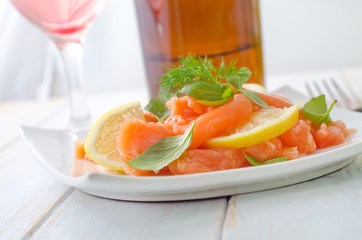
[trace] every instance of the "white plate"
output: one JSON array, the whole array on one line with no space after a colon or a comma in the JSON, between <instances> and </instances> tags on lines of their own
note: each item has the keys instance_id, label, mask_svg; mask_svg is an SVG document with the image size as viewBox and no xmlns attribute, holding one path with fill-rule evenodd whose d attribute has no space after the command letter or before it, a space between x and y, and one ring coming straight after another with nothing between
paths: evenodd
<instances>
[{"instance_id":1,"label":"white plate","mask_svg":"<svg viewBox=\"0 0 362 240\"><path fill-rule=\"evenodd\" d=\"M336 108L332 112L332 119L343 119L349 128L356 128L357 131L350 140L341 145L317 151L309 155L295 160L268 165L238 169L197 174L177 176L138 177L122 175L111 175L96 173L89 173L80 177L72 177L71 172L72 164L74 133L69 131L51 130L22 126L21 129L22 135L31 151L35 154L40 163L58 179L64 183L77 188L90 194L107 198L138 201L168 201L217 197L281 187L312 179L329 173L339 169L352 162L362 151L362 114ZM288 88L284 88L279 91L298 102L302 101L303 96ZM83 137L87 135L87 130L81 130L75 134Z\"/></svg>"}]
</instances>

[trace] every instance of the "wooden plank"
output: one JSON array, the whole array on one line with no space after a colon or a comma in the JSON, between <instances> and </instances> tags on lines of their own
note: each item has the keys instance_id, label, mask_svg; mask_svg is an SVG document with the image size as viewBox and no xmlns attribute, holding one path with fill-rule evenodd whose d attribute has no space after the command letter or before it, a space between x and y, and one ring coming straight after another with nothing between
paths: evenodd
<instances>
[{"instance_id":1,"label":"wooden plank","mask_svg":"<svg viewBox=\"0 0 362 240\"><path fill-rule=\"evenodd\" d=\"M18 141L11 145L4 151L0 153L0 197L0 239L20 239L27 232L32 229L48 210L59 200L69 187L59 182L45 171L35 160L22 141Z\"/></svg>"},{"instance_id":2,"label":"wooden plank","mask_svg":"<svg viewBox=\"0 0 362 240\"><path fill-rule=\"evenodd\" d=\"M362 155L356 161L341 170L317 179L287 187L266 191L241 195L236 196L230 199L223 231L222 239L279 239L356 239L362 235L362 176L361 172L362 168Z\"/></svg>"},{"instance_id":3,"label":"wooden plank","mask_svg":"<svg viewBox=\"0 0 362 240\"><path fill-rule=\"evenodd\" d=\"M167 239L198 239L202 238L209 239L219 239L224 218L226 203L226 198L213 199L202 201L194 201L166 203L145 203L129 202L105 199L92 196L76 190L64 202L40 227L32 232L35 239L46 239L50 237L53 239L62 239L66 236L72 239L84 238L89 239L97 239L101 238L110 239L134 239L157 238L161 236ZM104 112L112 108L131 101L141 98L143 105L146 101L145 94L140 91L140 93L128 93L121 96L110 96L98 98L92 98L90 104L94 116L98 116Z\"/></svg>"},{"instance_id":4,"label":"wooden plank","mask_svg":"<svg viewBox=\"0 0 362 240\"><path fill-rule=\"evenodd\" d=\"M64 111L66 106L64 100L56 100L49 102L43 102L41 103L33 101L15 102L11 102L4 104L0 104L0 136L2 136L0 139L0 150L10 143L15 141L19 136L19 125L22 124L33 125L37 124L39 120L43 119L52 114L55 114L60 111Z\"/></svg>"},{"instance_id":5,"label":"wooden plank","mask_svg":"<svg viewBox=\"0 0 362 240\"><path fill-rule=\"evenodd\" d=\"M195 239L219 239L226 206L226 198L221 198L196 201L170 202L162 203L149 203L131 202L98 198L84 193L76 189L70 196L57 210L41 227L32 238L35 239L95 239L186 239L190 240Z\"/></svg>"},{"instance_id":6,"label":"wooden plank","mask_svg":"<svg viewBox=\"0 0 362 240\"><path fill-rule=\"evenodd\" d=\"M20 123L48 128L64 128L68 121L68 116L64 99L41 104L33 102L12 103L5 105L1 105L0 114L1 118L0 123L4 125L1 131L3 137L0 146L0 162L1 166L0 171L0 211L1 215L0 224L0 239L18 239L22 237L29 238L34 233L53 212L68 196L74 190L58 181L50 175L36 162L35 158L26 147L20 137L18 128ZM90 103L91 110L97 117L104 112L129 100L133 100L141 94L146 95L141 91L131 91L126 94L116 94L103 97L102 96L91 98Z\"/></svg>"},{"instance_id":7,"label":"wooden plank","mask_svg":"<svg viewBox=\"0 0 362 240\"><path fill-rule=\"evenodd\" d=\"M0 209L1 213L0 226L0 239L20 239L33 231L34 227L38 226L50 212L64 200L66 195L71 189L67 186L61 183L47 173L45 169L37 163L35 157L30 152L23 141L20 139L19 128L19 123L31 125L40 125L44 127L64 126L63 119L66 114L64 100L45 103L25 102L19 105L11 105L7 110L3 108L1 113L4 117L1 123L5 123L5 128L2 129L3 139L2 143L6 143L0 150Z\"/></svg>"}]
</instances>

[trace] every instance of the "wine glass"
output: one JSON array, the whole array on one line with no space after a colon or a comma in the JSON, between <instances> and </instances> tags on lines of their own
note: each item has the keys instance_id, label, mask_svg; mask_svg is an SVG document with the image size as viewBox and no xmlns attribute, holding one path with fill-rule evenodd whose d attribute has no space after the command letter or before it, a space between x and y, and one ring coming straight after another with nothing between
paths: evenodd
<instances>
[{"instance_id":1,"label":"wine glass","mask_svg":"<svg viewBox=\"0 0 362 240\"><path fill-rule=\"evenodd\" d=\"M108 0L11 0L12 4L16 7L21 14L47 34L56 45L60 52L63 61L66 74L68 98L70 109L70 115L69 128L74 129L81 127L89 126L91 120L88 108L86 104L82 88L83 77L82 70L82 44L86 34L95 18L103 9Z\"/></svg>"}]
</instances>

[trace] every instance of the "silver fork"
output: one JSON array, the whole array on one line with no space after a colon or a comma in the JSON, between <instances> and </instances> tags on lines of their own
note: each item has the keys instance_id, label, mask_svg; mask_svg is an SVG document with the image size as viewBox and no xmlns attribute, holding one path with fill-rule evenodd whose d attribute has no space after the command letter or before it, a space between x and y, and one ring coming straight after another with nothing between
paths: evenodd
<instances>
[{"instance_id":1,"label":"silver fork","mask_svg":"<svg viewBox=\"0 0 362 240\"><path fill-rule=\"evenodd\" d=\"M305 83L306 88L310 96L315 97L322 94L326 95L326 101L330 103L337 99L337 106L355 111L362 112L362 105L359 99L353 91L348 91L348 88L343 88L339 85L335 79L331 78L329 80L315 81Z\"/></svg>"}]
</instances>

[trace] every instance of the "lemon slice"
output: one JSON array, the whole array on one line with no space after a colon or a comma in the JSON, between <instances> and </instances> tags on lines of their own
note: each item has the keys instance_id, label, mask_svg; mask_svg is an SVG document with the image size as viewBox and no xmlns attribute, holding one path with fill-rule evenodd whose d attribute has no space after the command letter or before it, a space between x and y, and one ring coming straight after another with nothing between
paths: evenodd
<instances>
[{"instance_id":1,"label":"lemon slice","mask_svg":"<svg viewBox=\"0 0 362 240\"><path fill-rule=\"evenodd\" d=\"M225 136L214 138L207 142L206 145L208 147L227 147L240 148L255 145L271 139L280 135L285 132L289 129L295 124L298 119L298 105L295 105L288 108L279 108L263 109L257 112L253 113L248 122L238 127L237 129Z\"/></svg>"},{"instance_id":2,"label":"lemon slice","mask_svg":"<svg viewBox=\"0 0 362 240\"><path fill-rule=\"evenodd\" d=\"M136 117L144 119L143 112L142 108L139 102L133 102L119 107L109 111L100 117L94 124L89 132L85 142L85 151L89 158L100 165L113 170L118 171L122 171L123 169L122 164L123 160L117 150L117 142L116 140L120 126L123 120L127 118L131 118Z\"/></svg>"},{"instance_id":3,"label":"lemon slice","mask_svg":"<svg viewBox=\"0 0 362 240\"><path fill-rule=\"evenodd\" d=\"M243 88L249 90L256 92L265 93L266 93L266 90L262 85L254 83L246 83L242 85Z\"/></svg>"}]
</instances>

